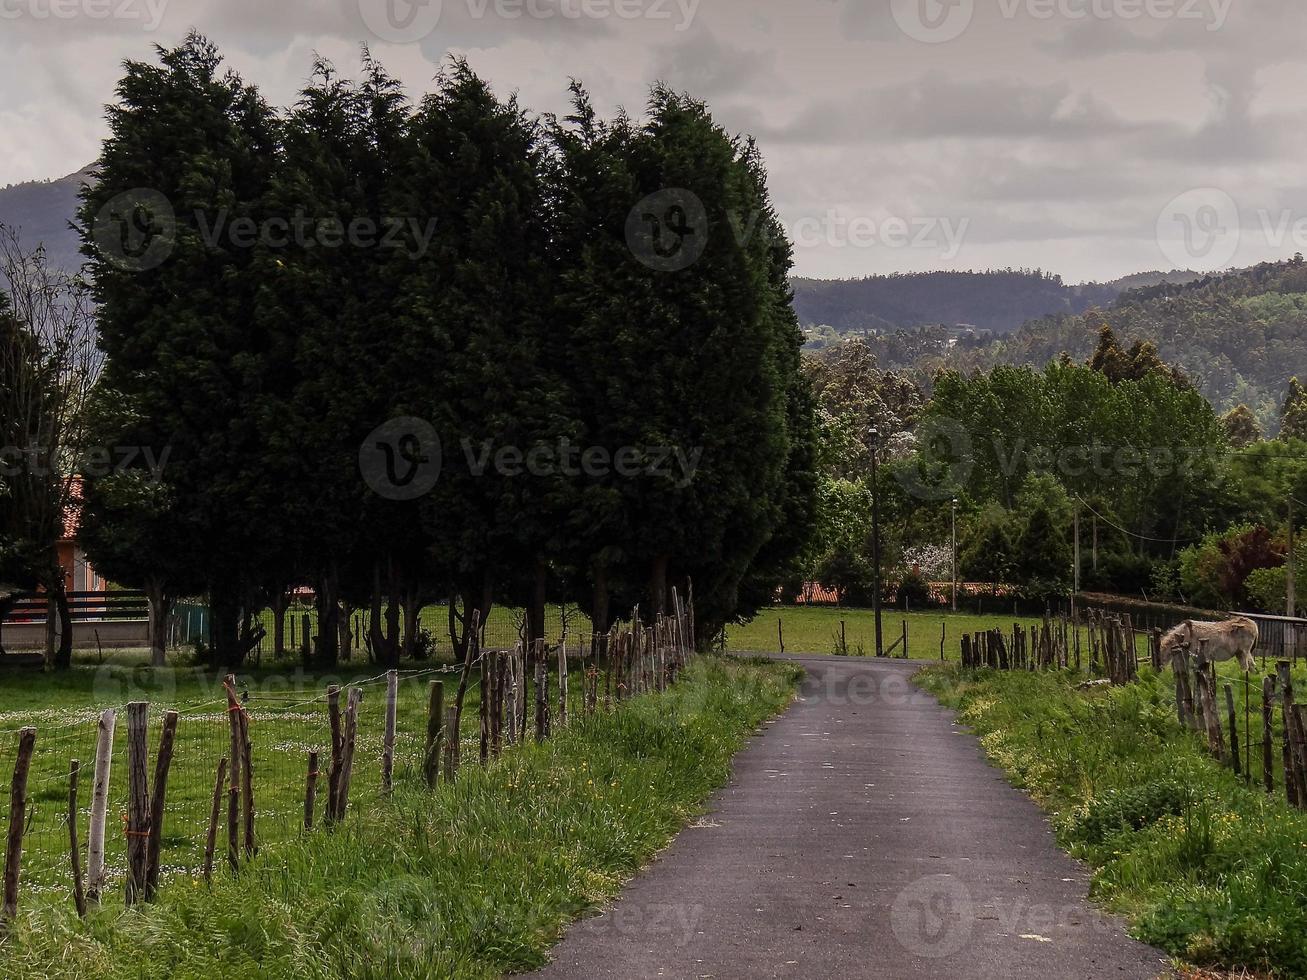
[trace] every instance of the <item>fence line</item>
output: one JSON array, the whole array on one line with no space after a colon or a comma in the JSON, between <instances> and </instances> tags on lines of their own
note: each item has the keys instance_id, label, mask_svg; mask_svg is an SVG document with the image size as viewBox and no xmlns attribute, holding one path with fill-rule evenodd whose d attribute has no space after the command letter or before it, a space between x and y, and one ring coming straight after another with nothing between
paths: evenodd
<instances>
[{"instance_id":1,"label":"fence line","mask_svg":"<svg viewBox=\"0 0 1307 980\"><path fill-rule=\"evenodd\" d=\"M234 857L237 869L252 856L381 803L394 786L453 782L468 753L485 766L511 746L545 739L574 722L617 707L628 698L667 689L690 661L695 645L693 615L674 590L672 615L658 617L653 625L617 624L610 633L552 643L520 640L505 649L473 644L463 665L388 670L295 701L252 695L232 675L225 679L226 697L179 704L164 713L140 700L115 707L121 716L105 760L97 760L102 705L76 722L48 729L37 723L34 745L25 748L30 725L0 736L0 771L23 768L32 775L10 787L20 798L15 811L23 894L58 901L75 896L74 868L97 874L96 860L85 860L79 849L103 853L104 881L87 881L88 902L117 890L127 900L150 900L158 880L208 877L215 852ZM92 762L108 761L107 830L100 844L94 818L84 836L72 822L92 819L96 802L88 792L70 804L70 783L77 768L89 772ZM465 721L466 696L475 687L476 724ZM160 718L171 731L155 751ZM146 744L153 756L153 786L145 763ZM456 692L446 700L443 689L456 677ZM143 720L151 718L156 730L147 736ZM79 840L77 861L70 850L71 839Z\"/></svg>"}]
</instances>

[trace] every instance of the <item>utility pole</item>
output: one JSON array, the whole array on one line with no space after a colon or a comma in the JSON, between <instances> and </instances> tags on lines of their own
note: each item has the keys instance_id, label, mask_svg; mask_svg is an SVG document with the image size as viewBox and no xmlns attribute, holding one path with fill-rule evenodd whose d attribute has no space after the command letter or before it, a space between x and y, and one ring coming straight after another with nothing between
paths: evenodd
<instances>
[{"instance_id":1,"label":"utility pole","mask_svg":"<svg viewBox=\"0 0 1307 980\"><path fill-rule=\"evenodd\" d=\"M1293 618L1296 614L1296 573L1295 550L1294 503L1294 497L1289 497L1288 528L1288 550L1286 566L1286 582L1287 616Z\"/></svg>"},{"instance_id":2,"label":"utility pole","mask_svg":"<svg viewBox=\"0 0 1307 980\"><path fill-rule=\"evenodd\" d=\"M957 612L958 577L957 572L957 533L956 529L957 499L953 498L951 502L951 528L952 548L951 571L951 604L953 613Z\"/></svg>"},{"instance_id":3,"label":"utility pole","mask_svg":"<svg viewBox=\"0 0 1307 980\"><path fill-rule=\"evenodd\" d=\"M1074 509L1073 534L1073 595L1080 593L1081 563L1080 538L1080 506L1078 500Z\"/></svg>"},{"instance_id":4,"label":"utility pole","mask_svg":"<svg viewBox=\"0 0 1307 980\"><path fill-rule=\"evenodd\" d=\"M873 598L873 604L875 624L875 644L877 657L884 656L882 624L881 592L881 578L880 519L879 510L879 492L877 476L877 462L878 430L873 426L869 431L869 438L871 461L872 501L872 518Z\"/></svg>"}]
</instances>

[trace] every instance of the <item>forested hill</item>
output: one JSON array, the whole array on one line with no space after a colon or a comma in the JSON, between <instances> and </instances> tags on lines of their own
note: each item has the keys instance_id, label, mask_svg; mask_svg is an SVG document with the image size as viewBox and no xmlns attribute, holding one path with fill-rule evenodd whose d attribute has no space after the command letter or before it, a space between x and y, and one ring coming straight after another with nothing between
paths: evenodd
<instances>
[{"instance_id":1,"label":"forested hill","mask_svg":"<svg viewBox=\"0 0 1307 980\"><path fill-rule=\"evenodd\" d=\"M1180 368L1220 412L1244 402L1269 432L1278 422L1280 408L1290 377L1307 378L1307 265L1300 256L1288 262L1266 264L1181 285L1159 285L1124 293L1111 307L1078 315L1047 316L1031 320L1009 335L996 338L962 339L950 350L940 330L911 331L871 340L882 367L907 368L926 381L940 368L983 369L1000 363L1042 365L1066 352L1081 362L1091 354L1103 324L1111 325L1123 346L1144 340L1155 343L1163 360Z\"/></svg>"},{"instance_id":2,"label":"forested hill","mask_svg":"<svg viewBox=\"0 0 1307 980\"><path fill-rule=\"evenodd\" d=\"M1036 317L1057 314L1079 314L1095 306L1109 305L1126 289L1168 281L1183 282L1195 277L1194 272L1140 273L1115 282L1066 285L1059 276L1038 270L1002 270L984 271L944 271L869 277L855 280L793 279L795 310L804 326L829 325L839 332L890 329L940 324L951 326L965 323L986 331L1007 332Z\"/></svg>"},{"instance_id":3,"label":"forested hill","mask_svg":"<svg viewBox=\"0 0 1307 980\"><path fill-rule=\"evenodd\" d=\"M69 226L77 207L79 190L86 179L89 168L56 180L18 184L0 188L0 223L19 230L24 247L31 249L43 244L52 265L71 272L82 265L77 235Z\"/></svg>"}]
</instances>

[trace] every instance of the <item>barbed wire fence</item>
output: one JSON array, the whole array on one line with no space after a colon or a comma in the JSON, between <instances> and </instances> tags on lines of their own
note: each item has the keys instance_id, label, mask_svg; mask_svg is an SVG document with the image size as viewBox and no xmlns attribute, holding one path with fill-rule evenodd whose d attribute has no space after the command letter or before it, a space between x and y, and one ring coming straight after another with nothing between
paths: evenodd
<instances>
[{"instance_id":1,"label":"barbed wire fence","mask_svg":"<svg viewBox=\"0 0 1307 980\"><path fill-rule=\"evenodd\" d=\"M203 880L210 862L216 875L234 854L238 865L254 851L266 852L381 803L394 785L451 782L467 759L484 763L521 742L544 739L573 719L612 709L629 697L667 688L689 662L695 644L692 608L673 593L674 612L651 625L619 624L602 637L580 632L575 618L559 610L548 638L528 643L520 618L503 617L494 629L478 630L465 664L419 664L358 677L284 679L274 675L229 676L198 700L147 704L148 736L139 723L143 698L79 707L0 712L0 773L12 775L5 868L5 905L0 920L12 919L20 885L24 902L69 902L75 882L71 827L78 829L78 862L89 895L107 901L140 893L145 874L135 839L148 837L158 880ZM107 759L108 777L104 795L103 876L98 876L98 838L94 832L97 785ZM103 721L113 725L108 754L97 755ZM162 819L141 821L156 793ZM73 759L78 763L76 804L70 804Z\"/></svg>"}]
</instances>

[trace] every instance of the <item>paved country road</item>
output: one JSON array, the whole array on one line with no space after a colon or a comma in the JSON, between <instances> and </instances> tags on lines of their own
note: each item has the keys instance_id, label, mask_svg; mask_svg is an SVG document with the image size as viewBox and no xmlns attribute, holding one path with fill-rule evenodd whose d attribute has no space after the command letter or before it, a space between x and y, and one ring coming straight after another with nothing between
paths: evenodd
<instances>
[{"instance_id":1,"label":"paved country road","mask_svg":"<svg viewBox=\"0 0 1307 980\"><path fill-rule=\"evenodd\" d=\"M1086 901L1087 871L1056 848L1043 813L987 763L978 742L952 722L952 714L907 681L916 666L902 661L799 657L808 673L799 698L736 757L733 781L713 798L708 812L635 879L608 913L576 923L537 977L555 980L678 978L950 978L1057 980L1071 978L1150 978L1169 973L1165 954L1128 938L1120 921L1096 913Z\"/></svg>"}]
</instances>

